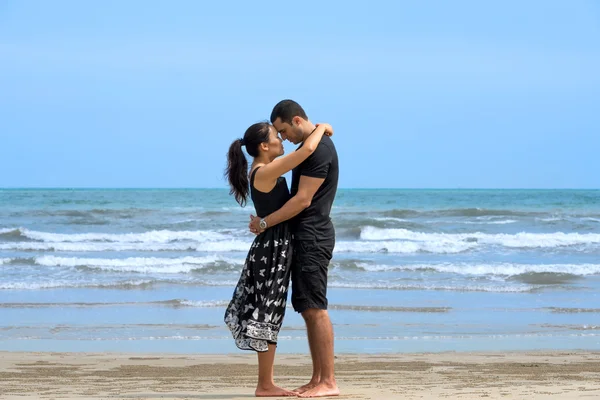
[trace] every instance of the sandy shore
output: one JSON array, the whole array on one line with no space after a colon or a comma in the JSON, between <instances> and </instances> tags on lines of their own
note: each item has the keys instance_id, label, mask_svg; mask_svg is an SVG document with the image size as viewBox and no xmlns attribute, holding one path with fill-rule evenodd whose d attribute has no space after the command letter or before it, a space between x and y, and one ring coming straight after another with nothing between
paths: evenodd
<instances>
[{"instance_id":1,"label":"sandy shore","mask_svg":"<svg viewBox=\"0 0 600 400\"><path fill-rule=\"evenodd\" d=\"M337 379L342 391L342 399L482 399L514 398L519 399L600 399L600 352L470 353L454 353L366 355L338 355L336 362ZM256 374L256 360L253 354L240 354L215 356L197 355L82 353L44 353L0 352L0 399L21 399L25 398L58 399L245 399L253 397ZM310 359L305 355L282 355L277 357L276 374L277 382L284 387L293 388L305 382L310 374Z\"/></svg>"}]
</instances>

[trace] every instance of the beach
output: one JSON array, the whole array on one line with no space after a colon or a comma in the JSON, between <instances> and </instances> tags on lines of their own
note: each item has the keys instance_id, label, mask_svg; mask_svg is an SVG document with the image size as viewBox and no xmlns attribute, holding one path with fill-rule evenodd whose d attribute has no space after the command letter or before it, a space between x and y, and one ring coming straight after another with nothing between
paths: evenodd
<instances>
[{"instance_id":1,"label":"beach","mask_svg":"<svg viewBox=\"0 0 600 400\"><path fill-rule=\"evenodd\" d=\"M336 357L336 371L343 398L352 399L505 399L600 399L600 353L584 351L542 351L536 352L488 352L466 353L453 352L431 353L360 355L343 354ZM38 398L43 399L202 399L208 400L229 399L246 399L252 397L256 381L256 358L254 354L205 355L101 353L0 352L0 399ZM290 388L306 383L311 371L308 355L285 354L276 359L275 376L278 384Z\"/></svg>"}]
</instances>

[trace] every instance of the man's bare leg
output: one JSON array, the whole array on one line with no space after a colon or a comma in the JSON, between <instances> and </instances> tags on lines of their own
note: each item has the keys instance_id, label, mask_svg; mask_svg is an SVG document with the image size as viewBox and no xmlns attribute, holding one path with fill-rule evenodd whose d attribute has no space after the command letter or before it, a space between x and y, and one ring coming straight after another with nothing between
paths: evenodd
<instances>
[{"instance_id":1,"label":"man's bare leg","mask_svg":"<svg viewBox=\"0 0 600 400\"><path fill-rule=\"evenodd\" d=\"M275 385L273 378L273 369L276 347L274 344L268 344L268 351L264 352L258 352L258 363L259 371L258 382L255 394L258 397L271 397L294 396L298 394Z\"/></svg>"},{"instance_id":2,"label":"man's bare leg","mask_svg":"<svg viewBox=\"0 0 600 400\"><path fill-rule=\"evenodd\" d=\"M302 314L306 322L309 340L311 341L311 349L314 349L313 363L318 363L320 370L320 379L318 384L312 388L299 395L299 397L313 397L336 396L340 394L334 375L334 338L332 325L327 311L318 309L309 309Z\"/></svg>"},{"instance_id":3,"label":"man's bare leg","mask_svg":"<svg viewBox=\"0 0 600 400\"><path fill-rule=\"evenodd\" d=\"M321 368L320 360L318 354L315 349L314 345L315 341L313 338L312 330L308 328L308 323L305 317L305 321L307 325L307 332L308 340L311 356L313 368L313 373L310 382L294 390L295 393L300 394L305 392L315 387L320 382Z\"/></svg>"}]
</instances>

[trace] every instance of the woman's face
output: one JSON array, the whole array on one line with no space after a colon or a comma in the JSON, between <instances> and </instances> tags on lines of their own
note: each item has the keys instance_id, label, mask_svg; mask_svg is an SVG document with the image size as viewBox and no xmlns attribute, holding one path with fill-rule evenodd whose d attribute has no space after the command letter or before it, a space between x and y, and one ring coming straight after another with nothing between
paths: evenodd
<instances>
[{"instance_id":1,"label":"woman's face","mask_svg":"<svg viewBox=\"0 0 600 400\"><path fill-rule=\"evenodd\" d=\"M284 150L282 140L279 136L277 130L272 126L270 126L269 131L269 140L268 144L269 150L268 150L270 158L275 158L280 156L284 154Z\"/></svg>"}]
</instances>

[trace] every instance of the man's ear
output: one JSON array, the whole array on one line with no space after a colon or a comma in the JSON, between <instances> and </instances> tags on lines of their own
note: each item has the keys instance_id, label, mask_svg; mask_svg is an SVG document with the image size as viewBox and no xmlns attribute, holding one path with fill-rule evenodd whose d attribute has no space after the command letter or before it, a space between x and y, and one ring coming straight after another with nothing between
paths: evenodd
<instances>
[{"instance_id":1,"label":"man's ear","mask_svg":"<svg viewBox=\"0 0 600 400\"><path fill-rule=\"evenodd\" d=\"M296 116L292 118L293 125L294 123L296 126L300 126L302 122L302 118L298 116Z\"/></svg>"}]
</instances>

